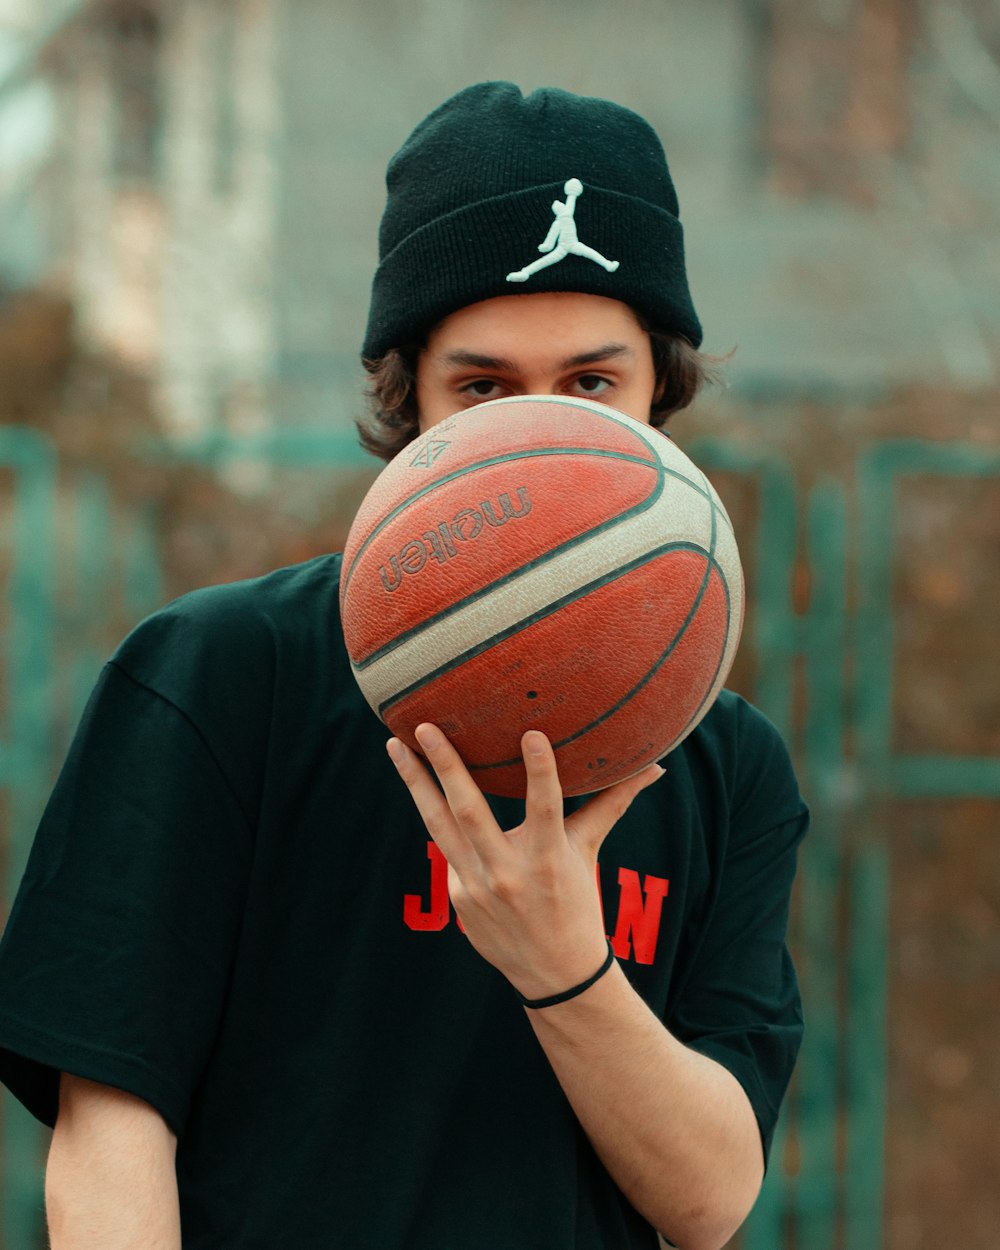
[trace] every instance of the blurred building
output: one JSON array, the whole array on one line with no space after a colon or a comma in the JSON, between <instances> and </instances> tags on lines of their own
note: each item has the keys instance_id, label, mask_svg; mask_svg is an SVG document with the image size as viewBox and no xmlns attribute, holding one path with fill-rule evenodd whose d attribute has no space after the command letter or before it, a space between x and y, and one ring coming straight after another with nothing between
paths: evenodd
<instances>
[{"instance_id":1,"label":"blurred building","mask_svg":"<svg viewBox=\"0 0 1000 1250\"><path fill-rule=\"evenodd\" d=\"M423 0L409 6L264 0L49 0L33 12L34 54L51 89L52 137L29 189L33 266L25 257L26 226L4 263L15 281L38 275L71 293L86 334L155 375L165 423L179 438L254 433L278 425L347 429L358 391L357 360L387 158L426 109L474 77L509 76L529 87L549 80L620 99L650 116L663 135L680 187L695 294L714 349L739 348L732 376L737 387L827 388L870 393L914 379L982 387L995 379L1000 320L996 305L1000 162L987 159L1000 115L995 16L986 0L915 5L903 0L715 0L671 7L641 0L608 22L604 5L579 0L568 24L560 2L472 10L456 0Z\"/></svg>"}]
</instances>

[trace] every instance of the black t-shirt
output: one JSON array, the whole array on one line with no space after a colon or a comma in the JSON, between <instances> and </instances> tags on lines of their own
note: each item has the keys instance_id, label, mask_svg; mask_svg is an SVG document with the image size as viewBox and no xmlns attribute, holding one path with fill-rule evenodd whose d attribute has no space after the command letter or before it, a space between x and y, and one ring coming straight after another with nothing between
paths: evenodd
<instances>
[{"instance_id":1,"label":"black t-shirt","mask_svg":"<svg viewBox=\"0 0 1000 1250\"><path fill-rule=\"evenodd\" d=\"M337 616L339 557L326 557L249 582L207 589L177 601L139 626L104 669L49 803L0 950L0 1078L46 1124L54 1121L60 1069L129 1091L155 1106L178 1135L177 1167L185 1250L443 1250L611 1250L656 1246L655 1234L614 1185L584 1136L507 981L471 948L448 904L444 864L383 750L387 733L363 700L351 675ZM796 851L807 820L785 747L770 722L743 700L725 691L699 728L665 760L666 775L640 795L602 847L600 880L607 932L631 983L678 1038L726 1066L745 1087L767 1147L801 1037L800 1001L784 938ZM490 800L502 824L517 824L523 814L514 800Z\"/></svg>"}]
</instances>

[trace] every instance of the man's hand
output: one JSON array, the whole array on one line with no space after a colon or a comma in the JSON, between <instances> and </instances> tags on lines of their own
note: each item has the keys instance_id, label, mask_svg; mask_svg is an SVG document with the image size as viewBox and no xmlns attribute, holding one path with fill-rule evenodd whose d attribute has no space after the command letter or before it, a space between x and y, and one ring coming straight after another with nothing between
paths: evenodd
<instances>
[{"instance_id":1,"label":"man's hand","mask_svg":"<svg viewBox=\"0 0 1000 1250\"><path fill-rule=\"evenodd\" d=\"M585 993L556 1006L525 1013L578 1119L608 1171L638 1212L685 1250L719 1250L744 1219L759 1189L763 1168L760 1136L748 1097L730 1071L677 1041L635 992L617 964ZM472 944L529 999L558 994L588 978L599 968L607 952L596 880L596 856L605 837L638 792L662 773L656 765L600 793L565 820L553 750L542 733L527 732L521 743L528 780L525 820L518 828L503 832L454 748L434 726L422 725L415 736L442 786L443 795L416 754L394 739L387 747L431 834L448 862L450 895Z\"/></svg>"},{"instance_id":2,"label":"man's hand","mask_svg":"<svg viewBox=\"0 0 1000 1250\"><path fill-rule=\"evenodd\" d=\"M389 741L388 750L430 833L449 864L449 893L467 935L479 953L502 972L521 994L532 999L562 992L594 974L608 953L596 879L597 856L602 842L638 792L663 774L657 764L601 792L564 821L562 796L553 749L543 733L529 730L522 739L522 752L528 780L524 823L508 832L500 829L483 795L450 742L438 728L427 724L417 727L416 737L443 789L443 795L418 757L396 738Z\"/></svg>"}]
</instances>

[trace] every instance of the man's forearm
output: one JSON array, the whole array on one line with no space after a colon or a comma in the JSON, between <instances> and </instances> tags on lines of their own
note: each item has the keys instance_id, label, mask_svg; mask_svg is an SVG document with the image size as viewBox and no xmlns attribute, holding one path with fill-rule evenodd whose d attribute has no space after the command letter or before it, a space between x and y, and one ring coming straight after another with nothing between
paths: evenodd
<instances>
[{"instance_id":1,"label":"man's forearm","mask_svg":"<svg viewBox=\"0 0 1000 1250\"><path fill-rule=\"evenodd\" d=\"M751 1209L763 1176L763 1159L757 1122L742 1087L731 1074L714 1061L687 1048L670 1035L635 992L620 968L616 966L583 995L558 1006L527 1011L531 1024L577 1116L602 1161L632 1204L659 1230L683 1250L717 1250L726 1243Z\"/></svg>"},{"instance_id":2,"label":"man's forearm","mask_svg":"<svg viewBox=\"0 0 1000 1250\"><path fill-rule=\"evenodd\" d=\"M46 1171L46 1204L51 1250L180 1250L181 1243L174 1138L156 1112L139 1100L115 1090L64 1076L59 1115L50 1146Z\"/></svg>"}]
</instances>

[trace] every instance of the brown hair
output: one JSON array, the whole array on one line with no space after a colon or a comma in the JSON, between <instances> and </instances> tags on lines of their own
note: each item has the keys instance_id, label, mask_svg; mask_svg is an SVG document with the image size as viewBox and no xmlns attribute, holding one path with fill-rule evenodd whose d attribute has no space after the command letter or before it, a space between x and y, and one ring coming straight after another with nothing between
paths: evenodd
<instances>
[{"instance_id":1,"label":"brown hair","mask_svg":"<svg viewBox=\"0 0 1000 1250\"><path fill-rule=\"evenodd\" d=\"M419 434L416 394L416 367L422 345L391 349L378 360L364 362L370 379L366 392L368 415L355 421L360 441L365 450L386 461L390 460ZM644 325L650 339L656 379L656 386L650 412L650 423L661 428L672 414L688 406L705 384L718 383L721 379L721 366L730 358L707 355L695 348L684 338L660 333Z\"/></svg>"}]
</instances>

